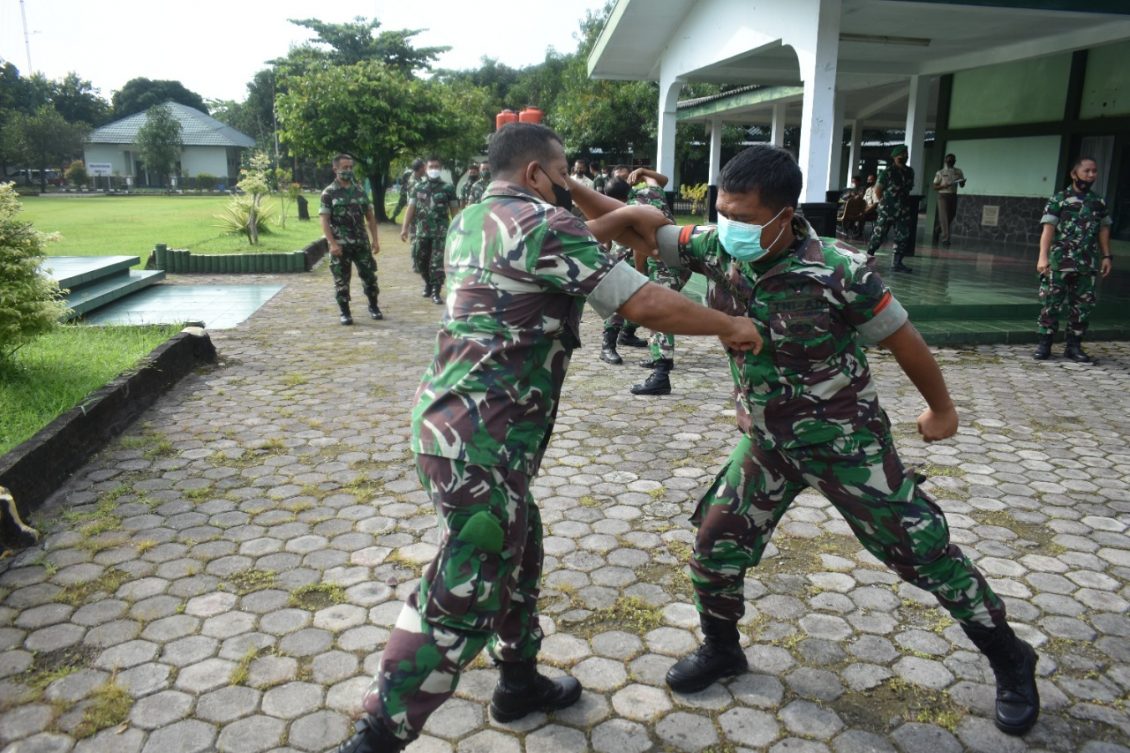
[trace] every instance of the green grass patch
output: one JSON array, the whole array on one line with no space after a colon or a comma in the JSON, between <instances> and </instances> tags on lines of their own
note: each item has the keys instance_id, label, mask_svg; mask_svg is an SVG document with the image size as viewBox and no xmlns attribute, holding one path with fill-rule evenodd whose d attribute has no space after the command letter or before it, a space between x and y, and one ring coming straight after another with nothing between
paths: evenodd
<instances>
[{"instance_id":1,"label":"green grass patch","mask_svg":"<svg viewBox=\"0 0 1130 753\"><path fill-rule=\"evenodd\" d=\"M177 333L181 326L111 327L94 327L78 325L65 325L18 350L9 361L0 361L0 455L32 436L62 413L79 404L90 394L120 374L133 368L156 347Z\"/></svg>"},{"instance_id":2,"label":"green grass patch","mask_svg":"<svg viewBox=\"0 0 1130 753\"><path fill-rule=\"evenodd\" d=\"M79 584L66 586L55 597L55 602L77 607L83 605L94 595L102 593L112 595L125 583L133 578L123 570L111 569L98 578L94 580Z\"/></svg>"},{"instance_id":3,"label":"green grass patch","mask_svg":"<svg viewBox=\"0 0 1130 753\"><path fill-rule=\"evenodd\" d=\"M276 573L269 570L250 569L234 573L227 578L224 584L230 590L240 595L244 595L254 592L274 588L276 583Z\"/></svg>"},{"instance_id":4,"label":"green grass patch","mask_svg":"<svg viewBox=\"0 0 1130 753\"><path fill-rule=\"evenodd\" d=\"M126 720L132 706L132 699L127 691L115 682L115 677L94 690L90 697L90 704L84 711L82 721L78 724L73 733L76 738L82 739L90 736L101 730L120 724Z\"/></svg>"},{"instance_id":5,"label":"green grass patch","mask_svg":"<svg viewBox=\"0 0 1130 753\"><path fill-rule=\"evenodd\" d=\"M143 263L156 244L163 243L170 248L186 248L194 253L215 254L219 253L291 251L301 249L322 235L318 221L298 222L293 206L285 229L272 222L268 226L269 232L260 235L260 245L252 247L244 236L225 233L216 217L230 202L229 195L212 196L102 196L82 198L66 197L35 197L23 199L22 218L44 232L60 232L62 239L49 245L48 252L53 255L92 256L105 255L138 255ZM277 209L277 198L267 198L264 203ZM318 198L311 196L315 211Z\"/></svg>"},{"instance_id":6,"label":"green grass patch","mask_svg":"<svg viewBox=\"0 0 1130 753\"><path fill-rule=\"evenodd\" d=\"M336 584L322 583L314 583L304 585L292 591L289 600L289 606L310 610L316 610L339 604L345 603L347 599L344 587Z\"/></svg>"}]
</instances>

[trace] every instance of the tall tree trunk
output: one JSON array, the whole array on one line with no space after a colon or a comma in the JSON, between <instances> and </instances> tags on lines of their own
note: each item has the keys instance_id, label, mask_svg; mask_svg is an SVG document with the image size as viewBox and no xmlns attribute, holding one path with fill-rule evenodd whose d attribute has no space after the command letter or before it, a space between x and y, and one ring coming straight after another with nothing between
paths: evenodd
<instances>
[{"instance_id":1,"label":"tall tree trunk","mask_svg":"<svg viewBox=\"0 0 1130 753\"><path fill-rule=\"evenodd\" d=\"M372 169L368 177L373 194L372 198L376 217L378 223L394 221L388 216L385 204L385 195L388 185L388 175L389 165L387 160L382 158L374 158Z\"/></svg>"}]
</instances>

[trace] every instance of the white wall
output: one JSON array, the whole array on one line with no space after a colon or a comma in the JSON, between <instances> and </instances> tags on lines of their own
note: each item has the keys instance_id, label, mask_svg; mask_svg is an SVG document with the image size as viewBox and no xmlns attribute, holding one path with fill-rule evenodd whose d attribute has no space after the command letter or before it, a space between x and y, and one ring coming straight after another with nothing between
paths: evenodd
<instances>
[{"instance_id":1,"label":"white wall","mask_svg":"<svg viewBox=\"0 0 1130 753\"><path fill-rule=\"evenodd\" d=\"M962 169L967 179L967 186L962 194L1025 197L1047 197L1062 188L1067 179L1061 180L1057 174L1060 145L1060 135L1049 135L1019 138L993 139L951 140L946 145L946 152L956 154L957 166ZM925 177L927 184L934 177L932 173Z\"/></svg>"},{"instance_id":2,"label":"white wall","mask_svg":"<svg viewBox=\"0 0 1130 753\"><path fill-rule=\"evenodd\" d=\"M183 176L190 178L204 172L223 179L228 178L228 167L225 147L198 147L190 146L184 148L181 157L181 171Z\"/></svg>"},{"instance_id":3,"label":"white wall","mask_svg":"<svg viewBox=\"0 0 1130 753\"><path fill-rule=\"evenodd\" d=\"M132 151L134 147L128 144L86 144L83 151L85 164L96 163L110 163L112 167L112 174L124 177L132 174L130 166L126 164L125 151Z\"/></svg>"}]
</instances>

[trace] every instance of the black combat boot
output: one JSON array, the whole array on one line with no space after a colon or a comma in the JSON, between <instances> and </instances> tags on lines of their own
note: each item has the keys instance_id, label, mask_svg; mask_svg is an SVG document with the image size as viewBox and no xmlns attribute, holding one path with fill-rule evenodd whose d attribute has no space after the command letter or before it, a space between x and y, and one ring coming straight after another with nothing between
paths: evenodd
<instances>
[{"instance_id":1,"label":"black combat boot","mask_svg":"<svg viewBox=\"0 0 1130 753\"><path fill-rule=\"evenodd\" d=\"M1076 363L1092 363L1093 359L1082 350L1081 337L1070 332L1067 332L1064 353L1064 357Z\"/></svg>"},{"instance_id":2,"label":"black combat boot","mask_svg":"<svg viewBox=\"0 0 1130 753\"><path fill-rule=\"evenodd\" d=\"M913 271L911 268L903 264L903 254L894 254L891 270L895 272L904 272L909 273Z\"/></svg>"},{"instance_id":3,"label":"black combat boot","mask_svg":"<svg viewBox=\"0 0 1130 753\"><path fill-rule=\"evenodd\" d=\"M616 349L616 342L619 330L615 328L608 329L603 332L603 339L600 359L608 364L619 365L624 362Z\"/></svg>"},{"instance_id":4,"label":"black combat boot","mask_svg":"<svg viewBox=\"0 0 1130 753\"><path fill-rule=\"evenodd\" d=\"M1004 733L1021 736L1034 725L1039 715L1040 703L1035 674L1038 656L1029 644L1017 637L1009 625L1005 624L991 628L962 624L963 631L988 659L996 679L996 695L995 724Z\"/></svg>"},{"instance_id":5,"label":"black combat boot","mask_svg":"<svg viewBox=\"0 0 1130 753\"><path fill-rule=\"evenodd\" d=\"M431 299L433 303L440 305L444 304L444 299L441 293L442 287L442 283L434 283L432 286Z\"/></svg>"},{"instance_id":6,"label":"black combat boot","mask_svg":"<svg viewBox=\"0 0 1130 753\"><path fill-rule=\"evenodd\" d=\"M1040 713L1040 692L1036 688L1036 651L1024 641L1019 639L1007 624L999 625L994 628L963 624L962 628L976 647L988 658L992 673L997 676L997 729L1010 735L1022 735L1031 729Z\"/></svg>"},{"instance_id":7,"label":"black combat boot","mask_svg":"<svg viewBox=\"0 0 1130 753\"><path fill-rule=\"evenodd\" d=\"M432 296L432 286L431 282L426 282L421 297L428 298Z\"/></svg>"},{"instance_id":8,"label":"black combat boot","mask_svg":"<svg viewBox=\"0 0 1130 753\"><path fill-rule=\"evenodd\" d=\"M700 613L700 622L704 635L704 643L692 653L672 666L666 676L666 683L671 689L681 693L692 693L704 690L719 679L739 674L748 669L748 663L739 641L739 634L736 621L723 620Z\"/></svg>"},{"instance_id":9,"label":"black combat boot","mask_svg":"<svg viewBox=\"0 0 1130 753\"><path fill-rule=\"evenodd\" d=\"M664 360L670 360L671 362L668 370L673 371L675 367L673 359L664 359L661 357L656 357L658 358L641 360L638 364L641 368L654 369Z\"/></svg>"},{"instance_id":10,"label":"black combat boot","mask_svg":"<svg viewBox=\"0 0 1130 753\"><path fill-rule=\"evenodd\" d=\"M647 341L638 337L635 333L635 328L625 328L621 330L617 339L617 344L629 347L647 347Z\"/></svg>"},{"instance_id":11,"label":"black combat boot","mask_svg":"<svg viewBox=\"0 0 1130 753\"><path fill-rule=\"evenodd\" d=\"M372 295L368 297L368 315L374 319L384 319L384 315L381 311L381 306L376 305L376 295Z\"/></svg>"},{"instance_id":12,"label":"black combat boot","mask_svg":"<svg viewBox=\"0 0 1130 753\"><path fill-rule=\"evenodd\" d=\"M350 310L349 302L343 302L339 304L340 313L341 312L339 320L342 325L352 325L353 321Z\"/></svg>"},{"instance_id":13,"label":"black combat boot","mask_svg":"<svg viewBox=\"0 0 1130 753\"><path fill-rule=\"evenodd\" d=\"M630 390L633 395L666 395L671 393L671 387L669 373L673 367L673 359L656 358L657 364L651 373L643 383L634 385Z\"/></svg>"},{"instance_id":14,"label":"black combat boot","mask_svg":"<svg viewBox=\"0 0 1130 753\"><path fill-rule=\"evenodd\" d=\"M393 735L380 720L366 713L355 725L355 734L335 749L334 753L400 753L406 746L408 742Z\"/></svg>"},{"instance_id":15,"label":"black combat boot","mask_svg":"<svg viewBox=\"0 0 1130 753\"><path fill-rule=\"evenodd\" d=\"M536 711L552 711L570 706L579 699L582 689L579 681L572 677L550 679L537 672L536 659L518 662L499 662L500 678L494 690L490 706L491 715L498 722L514 721Z\"/></svg>"},{"instance_id":16,"label":"black combat boot","mask_svg":"<svg viewBox=\"0 0 1130 753\"><path fill-rule=\"evenodd\" d=\"M1032 357L1036 360L1047 360L1051 355L1051 349L1054 337L1054 333L1041 334L1038 339L1038 343Z\"/></svg>"}]
</instances>

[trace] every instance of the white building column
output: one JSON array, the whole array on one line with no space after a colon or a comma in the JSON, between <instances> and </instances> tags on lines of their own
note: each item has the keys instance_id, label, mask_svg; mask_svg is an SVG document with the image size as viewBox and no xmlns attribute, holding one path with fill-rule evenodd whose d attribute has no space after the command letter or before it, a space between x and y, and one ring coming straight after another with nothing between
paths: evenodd
<instances>
[{"instance_id":1,"label":"white building column","mask_svg":"<svg viewBox=\"0 0 1130 753\"><path fill-rule=\"evenodd\" d=\"M676 126L676 113L678 97L682 87L682 82L674 78L661 77L660 84L657 138L657 149L656 170L660 173L674 178L676 170L675 158Z\"/></svg>"},{"instance_id":2,"label":"white building column","mask_svg":"<svg viewBox=\"0 0 1130 753\"><path fill-rule=\"evenodd\" d=\"M850 121L851 129L851 136L849 153L848 176L848 184L850 184L850 179L858 169L861 156L863 121L857 118Z\"/></svg>"},{"instance_id":3,"label":"white building column","mask_svg":"<svg viewBox=\"0 0 1130 753\"><path fill-rule=\"evenodd\" d=\"M770 143L779 147L783 147L785 142L786 112L786 105L783 103L775 103L772 108L771 138Z\"/></svg>"},{"instance_id":4,"label":"white building column","mask_svg":"<svg viewBox=\"0 0 1130 753\"><path fill-rule=\"evenodd\" d=\"M804 186L801 197L801 202L823 202L828 181L832 150L834 145L838 148L842 135L834 135L835 113L835 93L842 0L821 0L810 8L810 18L803 18L804 14L798 14L797 23L799 27L810 29L809 33L792 43L798 58L800 76L804 84L803 107L799 155L799 164L804 176Z\"/></svg>"},{"instance_id":5,"label":"white building column","mask_svg":"<svg viewBox=\"0 0 1130 753\"><path fill-rule=\"evenodd\" d=\"M723 125L720 118L716 117L711 120L709 128L709 139L710 145L708 175L708 185L714 186L718 186L720 180L721 158Z\"/></svg>"},{"instance_id":6,"label":"white building column","mask_svg":"<svg viewBox=\"0 0 1130 753\"><path fill-rule=\"evenodd\" d=\"M932 78L924 76L911 76L909 82L906 128L906 139L908 151L908 164L915 170L915 179L912 193L921 193L924 185L924 137L927 120L928 100Z\"/></svg>"},{"instance_id":7,"label":"white building column","mask_svg":"<svg viewBox=\"0 0 1130 753\"><path fill-rule=\"evenodd\" d=\"M840 93L836 93L834 100L834 112L832 128L832 138L826 189L831 190L838 190L844 186L845 182L840 180L840 175L843 159L844 103L844 96Z\"/></svg>"}]
</instances>

